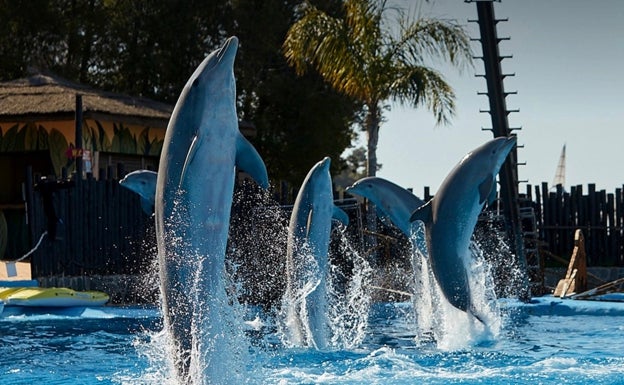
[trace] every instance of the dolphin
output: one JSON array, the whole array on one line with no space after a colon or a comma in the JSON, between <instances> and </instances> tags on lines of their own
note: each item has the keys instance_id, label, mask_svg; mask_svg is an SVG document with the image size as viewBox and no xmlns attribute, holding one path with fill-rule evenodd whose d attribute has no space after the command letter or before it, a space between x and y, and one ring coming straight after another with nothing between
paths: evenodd
<instances>
[{"instance_id":1,"label":"dolphin","mask_svg":"<svg viewBox=\"0 0 624 385\"><path fill-rule=\"evenodd\" d=\"M150 170L136 170L126 175L119 183L123 186L138 194L141 198L141 205L143 210L146 214L150 215L154 214L155 196L157 177L157 173Z\"/></svg>"},{"instance_id":2,"label":"dolphin","mask_svg":"<svg viewBox=\"0 0 624 385\"><path fill-rule=\"evenodd\" d=\"M237 348L226 331L227 325L232 325L224 282L224 263L235 177L235 166L243 169L264 188L269 187L266 168L259 154L241 134L238 127L233 66L238 44L237 37L230 37L221 48L210 54L202 61L185 85L174 108L168 125L160 158L155 194L155 213L160 283L163 300L162 306L164 325L172 340L176 372L180 383L211 381L235 384L235 370L228 366L228 357L235 356Z\"/></svg>"},{"instance_id":3,"label":"dolphin","mask_svg":"<svg viewBox=\"0 0 624 385\"><path fill-rule=\"evenodd\" d=\"M289 331L294 343L322 349L327 347L329 335L327 313L326 275L328 268L328 256L332 222L332 217L348 225L348 214L333 204L332 180L329 172L330 158L326 157L314 165L308 173L295 200L290 219L288 232L286 270L287 268L287 286L285 296L285 305L290 313L286 316L295 320L289 320ZM308 263L310 257L314 258L318 268L314 276L310 277Z\"/></svg>"},{"instance_id":4,"label":"dolphin","mask_svg":"<svg viewBox=\"0 0 624 385\"><path fill-rule=\"evenodd\" d=\"M351 186L347 187L345 191L353 195L357 195L368 199L379 208L407 237L411 237L411 225L410 218L412 214L418 207L422 206L425 202L406 189L388 180L378 177L366 177L358 180Z\"/></svg>"},{"instance_id":5,"label":"dolphin","mask_svg":"<svg viewBox=\"0 0 624 385\"><path fill-rule=\"evenodd\" d=\"M489 141L470 152L454 167L444 180L434 197L428 202L414 211L410 218L412 222L418 220L425 224L425 235L431 267L444 296L454 307L470 313L483 323L478 311L472 305L467 271L465 263L469 254L470 242L478 217L496 184L496 177L505 159L516 143L516 137L500 137Z\"/></svg>"}]
</instances>

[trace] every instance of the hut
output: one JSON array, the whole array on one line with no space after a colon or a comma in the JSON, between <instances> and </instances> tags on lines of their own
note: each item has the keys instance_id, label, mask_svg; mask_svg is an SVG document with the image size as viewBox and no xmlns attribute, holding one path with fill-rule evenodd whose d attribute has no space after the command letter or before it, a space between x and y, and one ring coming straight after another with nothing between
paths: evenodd
<instances>
[{"instance_id":1,"label":"hut","mask_svg":"<svg viewBox=\"0 0 624 385\"><path fill-rule=\"evenodd\" d=\"M173 106L151 100L102 91L49 74L38 73L26 78L0 83L0 222L5 223L4 239L0 236L0 258L12 259L21 256L32 244L26 222L26 211L23 186L27 178L27 168L32 169L32 173L57 180L80 171L80 178L91 175L96 179L110 171L116 172L117 168L111 165L123 164L126 171L137 169L156 169L168 121Z\"/></svg>"},{"instance_id":2,"label":"hut","mask_svg":"<svg viewBox=\"0 0 624 385\"><path fill-rule=\"evenodd\" d=\"M169 105L146 99L101 91L49 74L36 74L27 78L0 83L0 260L13 261L28 257L33 278L42 286L67 286L78 290L87 289L102 290L111 294L115 302L135 301L145 297L143 275L149 273L154 253L155 241L152 218L141 209L138 196L117 184L125 173L138 169L157 169L166 129L173 108ZM241 122L238 127L246 137L256 136L255 126L249 122ZM153 294L153 287L147 287L147 296ZM246 174L240 172L237 178L244 179Z\"/></svg>"}]
</instances>

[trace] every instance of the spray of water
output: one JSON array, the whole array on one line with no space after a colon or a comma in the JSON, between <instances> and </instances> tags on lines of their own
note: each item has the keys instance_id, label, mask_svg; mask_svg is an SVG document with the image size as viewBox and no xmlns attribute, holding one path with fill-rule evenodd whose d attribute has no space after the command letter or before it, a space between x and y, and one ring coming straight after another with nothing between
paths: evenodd
<instances>
[{"instance_id":1,"label":"spray of water","mask_svg":"<svg viewBox=\"0 0 624 385\"><path fill-rule=\"evenodd\" d=\"M370 283L373 271L368 261L357 252L348 238L343 231L334 231L334 238L337 245L337 254L332 260L337 261L341 260L351 262L351 271L346 271L343 264L335 263L330 266L330 274L328 296L330 305L328 309L330 329L332 333L331 347L351 349L358 347L365 338L368 327L368 316L371 303L370 291L366 290Z\"/></svg>"},{"instance_id":2,"label":"spray of water","mask_svg":"<svg viewBox=\"0 0 624 385\"><path fill-rule=\"evenodd\" d=\"M363 340L366 334L368 323L368 313L371 301L370 293L366 289L370 284L372 270L369 264L354 248L342 229L338 227L332 233L332 252L326 272L320 269L314 257L309 253L300 253L305 260L298 264L301 270L296 276L296 282L291 282L291 290L284 295L281 308L279 332L282 343L287 347L316 347L311 337L310 320L311 316L308 312L307 301L323 301L320 307L326 309L327 334L328 338L327 349L349 349L357 347Z\"/></svg>"},{"instance_id":3,"label":"spray of water","mask_svg":"<svg viewBox=\"0 0 624 385\"><path fill-rule=\"evenodd\" d=\"M433 275L424 243L424 226L420 224L414 225L412 240L413 247L412 262L414 274L413 303L417 325L417 334L420 342L429 342L433 340L441 350L457 350L494 339L500 334L501 324L501 318L490 270L479 244L472 242L464 261L468 274L472 307L478 310L483 322L478 321L475 317L452 306L445 298Z\"/></svg>"}]
</instances>

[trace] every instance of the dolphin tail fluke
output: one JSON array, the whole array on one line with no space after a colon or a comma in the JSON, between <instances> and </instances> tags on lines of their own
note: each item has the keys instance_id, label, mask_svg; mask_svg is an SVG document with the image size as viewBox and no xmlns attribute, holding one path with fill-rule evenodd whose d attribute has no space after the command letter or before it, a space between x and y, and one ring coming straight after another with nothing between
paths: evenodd
<instances>
[{"instance_id":1,"label":"dolphin tail fluke","mask_svg":"<svg viewBox=\"0 0 624 385\"><path fill-rule=\"evenodd\" d=\"M339 207L334 205L333 210L332 218L337 220L343 224L344 226L348 226L349 222L349 218L346 212Z\"/></svg>"},{"instance_id":2,"label":"dolphin tail fluke","mask_svg":"<svg viewBox=\"0 0 624 385\"><path fill-rule=\"evenodd\" d=\"M267 169L260 155L250 142L243 136L239 134L236 144L236 166L250 175L262 188L267 189L269 185Z\"/></svg>"},{"instance_id":3,"label":"dolphin tail fluke","mask_svg":"<svg viewBox=\"0 0 624 385\"><path fill-rule=\"evenodd\" d=\"M467 311L469 315L471 315L475 319L481 323L484 327L487 327L487 323L486 323L482 314L472 307Z\"/></svg>"}]
</instances>

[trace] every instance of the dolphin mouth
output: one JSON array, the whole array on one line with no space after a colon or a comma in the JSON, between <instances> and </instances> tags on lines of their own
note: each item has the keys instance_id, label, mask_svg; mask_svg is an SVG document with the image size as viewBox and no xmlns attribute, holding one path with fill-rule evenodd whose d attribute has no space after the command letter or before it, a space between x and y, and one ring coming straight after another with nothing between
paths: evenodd
<instances>
[{"instance_id":1,"label":"dolphin mouth","mask_svg":"<svg viewBox=\"0 0 624 385\"><path fill-rule=\"evenodd\" d=\"M516 145L517 139L515 136L509 136L501 145L501 153L503 153L507 155L513 148Z\"/></svg>"},{"instance_id":2,"label":"dolphin mouth","mask_svg":"<svg viewBox=\"0 0 624 385\"><path fill-rule=\"evenodd\" d=\"M228 38L217 54L218 61L219 63L224 60L231 59L235 57L238 46L238 38L235 36L231 36L233 37Z\"/></svg>"},{"instance_id":3,"label":"dolphin mouth","mask_svg":"<svg viewBox=\"0 0 624 385\"><path fill-rule=\"evenodd\" d=\"M232 36L226 40L222 47L215 51L213 58L207 62L203 68L202 68L199 76L213 71L218 68L232 68L236 55L238 47L238 37Z\"/></svg>"},{"instance_id":4,"label":"dolphin mouth","mask_svg":"<svg viewBox=\"0 0 624 385\"><path fill-rule=\"evenodd\" d=\"M331 160L329 157L325 157L324 159L319 162L319 167L325 170L328 170L330 166L331 162Z\"/></svg>"}]
</instances>

